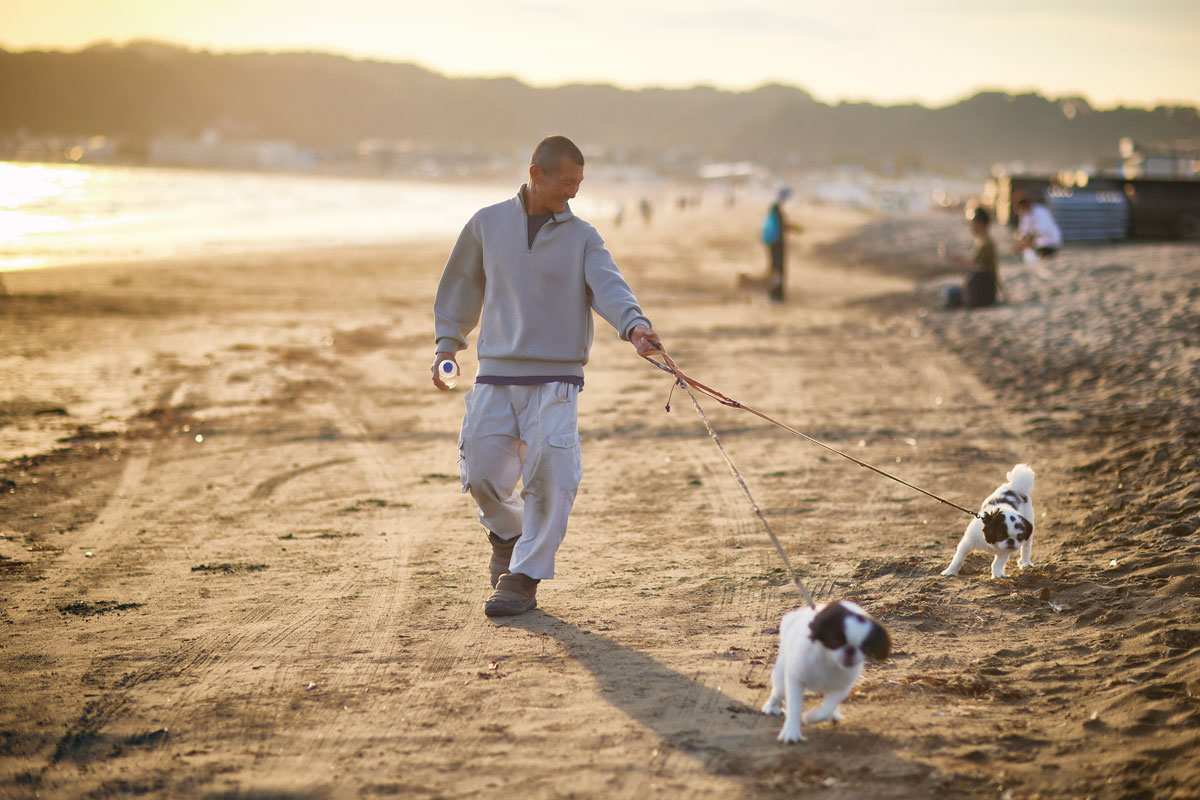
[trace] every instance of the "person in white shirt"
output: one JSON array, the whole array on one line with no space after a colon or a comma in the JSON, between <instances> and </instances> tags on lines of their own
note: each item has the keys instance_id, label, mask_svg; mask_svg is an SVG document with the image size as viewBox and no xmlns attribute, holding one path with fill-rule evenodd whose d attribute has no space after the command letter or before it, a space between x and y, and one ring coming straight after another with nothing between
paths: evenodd
<instances>
[{"instance_id":1,"label":"person in white shirt","mask_svg":"<svg viewBox=\"0 0 1200 800\"><path fill-rule=\"evenodd\" d=\"M1022 254L1030 250L1043 258L1053 256L1063 244L1062 233L1052 214L1046 206L1040 203L1034 203L1028 195L1020 194L1016 199L1014 207L1019 217L1017 236L1017 251Z\"/></svg>"}]
</instances>

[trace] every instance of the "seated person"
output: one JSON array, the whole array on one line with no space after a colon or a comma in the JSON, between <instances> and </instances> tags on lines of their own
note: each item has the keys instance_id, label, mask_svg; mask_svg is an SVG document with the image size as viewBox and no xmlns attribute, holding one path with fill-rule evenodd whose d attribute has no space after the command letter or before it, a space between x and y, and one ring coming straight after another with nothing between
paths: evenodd
<instances>
[{"instance_id":1,"label":"seated person","mask_svg":"<svg viewBox=\"0 0 1200 800\"><path fill-rule=\"evenodd\" d=\"M998 287L997 256L995 244L989 233L990 215L984 208L977 208L969 219L969 227L975 239L975 250L970 258L949 251L944 244L939 247L939 254L943 259L964 271L965 275L964 287L946 286L942 293L943 305L948 308L965 307L969 309L993 305L997 299Z\"/></svg>"},{"instance_id":2,"label":"seated person","mask_svg":"<svg viewBox=\"0 0 1200 800\"><path fill-rule=\"evenodd\" d=\"M1017 254L1024 254L1026 258L1032 259L1031 252L1042 258L1052 257L1062 245L1063 239L1061 231L1049 209L1041 203L1034 203L1030 197L1023 193L1018 193L1015 197L1014 207L1019 217L1017 236Z\"/></svg>"}]
</instances>

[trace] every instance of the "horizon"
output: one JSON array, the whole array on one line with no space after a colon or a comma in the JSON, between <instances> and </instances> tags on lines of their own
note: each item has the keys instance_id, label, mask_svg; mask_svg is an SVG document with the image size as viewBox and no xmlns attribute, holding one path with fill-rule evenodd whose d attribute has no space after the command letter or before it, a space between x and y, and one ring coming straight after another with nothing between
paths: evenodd
<instances>
[{"instance_id":1,"label":"horizon","mask_svg":"<svg viewBox=\"0 0 1200 800\"><path fill-rule=\"evenodd\" d=\"M153 0L112 0L102 5L86 0L2 0L6 10L2 46L16 53L32 50L75 51L100 41L119 43L147 40L220 53L316 52L362 60L412 64L451 78L512 78L538 89L575 84L604 84L627 90L706 87L737 93L776 83L802 89L821 102L941 107L985 91L1086 99L1094 108L1200 106L1200 5L1186 0L1145 0L1132 11L1120 0L1012 0L1002 9L967 7L952 0L916 0L902 5L882 0L848 0L836 9L809 7L779 0L615 0L604 7L530 0L507 4L462 0L452 9L383 4L369 0L176 0L169 5Z\"/></svg>"},{"instance_id":2,"label":"horizon","mask_svg":"<svg viewBox=\"0 0 1200 800\"><path fill-rule=\"evenodd\" d=\"M53 52L75 54L98 48L110 47L122 49L140 45L155 46L196 53L208 53L218 56L259 55L306 55L342 58L356 62L410 66L452 80L513 80L534 89L552 89L573 86L605 86L628 92L651 91L683 91L706 89L733 94L747 94L775 86L806 93L816 102L830 106L863 104L886 108L917 106L931 110L949 107L981 95L992 94L1010 97L1039 96L1049 101L1083 100L1095 111L1107 111L1121 108L1151 110L1159 107L1200 109L1200 100L1192 102L1161 101L1142 104L1123 101L1110 105L1101 104L1085 94L1075 93L1057 94L1035 87L980 86L940 102L929 102L915 99L888 101L870 98L822 98L806 86L771 79L749 87L728 87L705 83L678 85L649 84L636 86L626 86L610 81L570 81L542 85L513 74L456 75L416 61L397 60L349 54L314 48L269 50L260 48L226 49L199 46L183 42L143 37L136 37L125 40L100 39L72 48L48 47L32 47L16 50L0 40L0 51L17 54L37 52Z\"/></svg>"}]
</instances>

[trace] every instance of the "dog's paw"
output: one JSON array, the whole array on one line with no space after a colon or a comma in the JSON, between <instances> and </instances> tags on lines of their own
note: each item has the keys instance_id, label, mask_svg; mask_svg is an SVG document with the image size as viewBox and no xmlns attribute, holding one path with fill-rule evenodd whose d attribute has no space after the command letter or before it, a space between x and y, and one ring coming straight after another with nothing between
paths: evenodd
<instances>
[{"instance_id":1,"label":"dog's paw","mask_svg":"<svg viewBox=\"0 0 1200 800\"><path fill-rule=\"evenodd\" d=\"M949 567L940 573L943 576L957 576L959 573L957 568Z\"/></svg>"},{"instance_id":2,"label":"dog's paw","mask_svg":"<svg viewBox=\"0 0 1200 800\"><path fill-rule=\"evenodd\" d=\"M818 708L808 712L803 715L803 723L816 723L830 720L834 722L840 722L843 718L839 708L834 708L831 712Z\"/></svg>"},{"instance_id":3,"label":"dog's paw","mask_svg":"<svg viewBox=\"0 0 1200 800\"><path fill-rule=\"evenodd\" d=\"M1031 568L1034 566L1033 562L1030 560L1024 560L1020 562L1021 569Z\"/></svg>"},{"instance_id":4,"label":"dog's paw","mask_svg":"<svg viewBox=\"0 0 1200 800\"><path fill-rule=\"evenodd\" d=\"M761 710L764 715L779 716L783 714L782 708L779 698L772 697L764 704Z\"/></svg>"},{"instance_id":5,"label":"dog's paw","mask_svg":"<svg viewBox=\"0 0 1200 800\"><path fill-rule=\"evenodd\" d=\"M790 744L807 740L802 733L799 725L794 726L785 724L778 735L777 739L781 742Z\"/></svg>"}]
</instances>

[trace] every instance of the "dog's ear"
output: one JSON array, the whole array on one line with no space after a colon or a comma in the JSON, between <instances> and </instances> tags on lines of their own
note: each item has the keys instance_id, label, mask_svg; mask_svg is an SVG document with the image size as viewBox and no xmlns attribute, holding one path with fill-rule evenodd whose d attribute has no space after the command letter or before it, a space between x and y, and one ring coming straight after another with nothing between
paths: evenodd
<instances>
[{"instance_id":1,"label":"dog's ear","mask_svg":"<svg viewBox=\"0 0 1200 800\"><path fill-rule=\"evenodd\" d=\"M876 660L886 660L890 654L891 644L889 634L882 624L872 618L873 625L870 632L863 643L863 652L869 657Z\"/></svg>"},{"instance_id":2,"label":"dog's ear","mask_svg":"<svg viewBox=\"0 0 1200 800\"><path fill-rule=\"evenodd\" d=\"M989 543L994 544L1001 542L1008 538L1008 531L1006 521L1003 512L999 509L993 509L983 514L983 531L985 540Z\"/></svg>"},{"instance_id":3,"label":"dog's ear","mask_svg":"<svg viewBox=\"0 0 1200 800\"><path fill-rule=\"evenodd\" d=\"M844 621L848 611L839 601L828 605L815 615L810 625L810 639L819 642L831 650L835 650L845 646L847 642L845 632Z\"/></svg>"}]
</instances>

